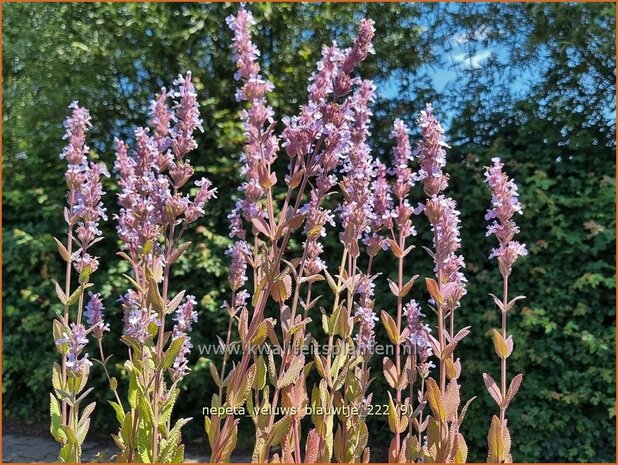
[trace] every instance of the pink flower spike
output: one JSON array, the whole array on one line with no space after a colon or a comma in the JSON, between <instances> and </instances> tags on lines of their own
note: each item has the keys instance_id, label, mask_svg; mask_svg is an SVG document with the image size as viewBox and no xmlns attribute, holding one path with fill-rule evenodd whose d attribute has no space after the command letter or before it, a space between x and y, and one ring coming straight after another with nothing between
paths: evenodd
<instances>
[{"instance_id":1,"label":"pink flower spike","mask_svg":"<svg viewBox=\"0 0 618 465\"><path fill-rule=\"evenodd\" d=\"M486 220L494 220L487 226L487 235L495 235L499 242L499 247L491 251L490 258L498 257L501 271L507 276L511 273L512 266L519 257L527 255L527 250L525 245L513 240L514 235L520 231L513 219L514 213L523 213L516 184L502 171L504 166L498 157L492 159L493 165L486 168L485 176L492 195L492 208L488 210L485 216Z\"/></svg>"},{"instance_id":2,"label":"pink flower spike","mask_svg":"<svg viewBox=\"0 0 618 465\"><path fill-rule=\"evenodd\" d=\"M417 124L421 130L422 138L415 151L415 155L419 158L420 165L419 176L424 185L424 189L427 196L435 196L439 194L447 187L448 181L448 176L442 170L446 164L446 153L445 149L449 146L445 143L444 130L439 122L433 114L433 109L431 104L427 104L425 110L420 112Z\"/></svg>"}]
</instances>

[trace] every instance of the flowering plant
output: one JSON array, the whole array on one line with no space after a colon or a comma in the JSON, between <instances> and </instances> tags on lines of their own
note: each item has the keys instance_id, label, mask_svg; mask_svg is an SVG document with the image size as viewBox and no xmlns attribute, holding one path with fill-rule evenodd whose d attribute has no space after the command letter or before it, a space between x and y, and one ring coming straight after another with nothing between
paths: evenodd
<instances>
[{"instance_id":1,"label":"flowering plant","mask_svg":"<svg viewBox=\"0 0 618 465\"><path fill-rule=\"evenodd\" d=\"M522 208L518 198L517 186L502 172L503 165L499 158L493 158L493 165L486 170L486 180L492 194L492 208L488 210L485 219L494 221L487 227L487 235L495 235L499 242L499 247L492 250L489 258L497 258L503 281L502 299L491 295L501 314L501 330L493 330L493 342L496 353L500 359L501 374L500 379L500 388L489 374L484 373L483 377L487 389L499 408L499 417L493 416L488 436L488 462L512 462L512 457L510 452L511 440L507 426L506 411L510 403L518 391L524 377L520 373L512 379L507 390L506 362L513 350L513 337L507 334L507 315L517 301L526 297L519 295L508 301L509 278L513 265L518 257L527 255L527 248L522 244L512 239L519 229L512 218L515 213L522 214Z\"/></svg>"},{"instance_id":2,"label":"flowering plant","mask_svg":"<svg viewBox=\"0 0 618 465\"><path fill-rule=\"evenodd\" d=\"M192 347L189 334L197 318L195 298L181 290L173 298L170 294L171 267L191 244L182 240L183 234L190 225L204 215L204 206L215 194L210 181L204 178L194 182L196 191L193 196L182 193L195 172L186 155L198 146L193 134L201 125L196 95L190 72L174 81L176 89L169 93L164 87L152 104L150 129L138 128L135 132L135 153L130 155L126 142L117 140L115 169L118 174L121 191L118 197L120 208L117 230L124 247L119 255L131 265L131 276L126 276L132 286L120 299L124 312L124 332L122 339L129 349L129 359L123 364L129 376L128 407L119 401L111 402L120 425L119 434L113 438L120 449L118 461L177 462L183 459L184 447L181 443L181 428L191 419L178 419L172 427L172 411L179 394L178 383L189 371L187 357ZM166 316L174 313L174 327L166 331ZM167 106L170 98L174 99L173 108ZM166 373L171 384L167 384Z\"/></svg>"},{"instance_id":3,"label":"flowering plant","mask_svg":"<svg viewBox=\"0 0 618 465\"><path fill-rule=\"evenodd\" d=\"M371 161L365 139L368 133L369 105L375 88L371 82L352 77L351 72L372 52L373 22L361 20L358 37L351 48L342 50L335 44L323 48L322 57L310 81L308 101L298 115L283 119L282 145L289 157L288 190L282 205L277 206L272 195L277 178L271 167L276 159L279 139L274 136L273 110L266 104L266 96L273 86L262 77L257 59L259 52L251 41L250 28L254 23L252 15L242 7L237 15L229 18L228 23L235 33L234 46L238 69L236 76L242 83L236 100L249 102L243 114L247 143L243 158L246 181L240 188L242 196L231 216L231 236L237 240L229 250L232 260L230 275L231 299L225 306L231 317L225 346L229 346L232 323L236 320L244 355L228 375L225 356L220 374L213 365L212 372L220 391L213 397L212 406L232 413L207 417L206 429L213 452L213 461L227 461L236 443L238 419L232 414L246 402L256 427L256 438L253 459L260 462L268 460L270 447L281 445L282 453L273 455L272 460L302 462L300 420L306 415L306 406L323 407L326 413L311 415L315 428L310 431L304 461L331 460L334 442L341 441L352 424L334 434L332 407L334 402L360 402L369 380L366 375L361 378L357 393L344 397L341 391L347 380L356 380L354 369L363 357L348 357L341 349L333 361L330 354L335 343L341 348L352 336L354 295L361 283L354 264L359 254L358 242L368 222L355 208L369 201L370 176L357 183L357 169L371 170ZM305 327L311 320L309 313L318 302L311 294L313 282L327 279L335 295L332 315L322 314L323 327L329 337L329 352L326 358L316 354L314 362L323 380L313 390L309 401L305 379L311 368L301 350L308 338ZM344 248L339 274L334 278L326 270L320 242L327 223L333 224L333 214L321 205L336 184L334 172L344 158L346 198L339 211L344 229L341 238ZM291 233L304 225L304 248L302 257L285 257ZM269 300L279 307L281 338L275 332L276 319L263 317ZM247 264L253 268L251 314L246 301L248 293L240 289L245 285ZM373 329L366 324L355 340L371 349ZM360 457L367 440L366 428L359 439L349 460ZM252 354L252 347L265 346L267 356ZM286 410L277 421L275 417L279 404ZM277 367L273 348L283 355ZM334 452L339 460L345 459L339 446ZM347 305L339 302L342 291L347 294ZM366 293L371 289L371 281L364 278ZM251 225L251 241L245 228L244 223ZM299 297L305 284L305 299ZM363 320L373 325L371 315Z\"/></svg>"},{"instance_id":4,"label":"flowering plant","mask_svg":"<svg viewBox=\"0 0 618 465\"><path fill-rule=\"evenodd\" d=\"M262 74L258 51L250 35L256 20L244 6L226 21L234 33L233 46L239 85L235 98L245 106L241 115L246 142L241 158L243 179L235 206L229 215L231 244L225 253L230 257L229 298L222 306L229 318L221 365L208 365L217 388L204 421L213 462L229 462L237 445L239 418L247 412L256 427L252 461L293 463L370 462L368 416L372 410L371 365L377 346L375 327L380 320L395 352L381 359L382 374L389 387L386 421L393 436L388 448L389 463L465 463L468 449L461 427L472 397L460 409L462 364L454 353L471 328L455 325L466 291L457 202L446 194L449 178L445 172L448 143L430 104L416 118L421 140L413 146L407 124L396 118L391 133L394 144L391 166L373 155L369 141L376 85L358 75L360 66L373 53L374 23L366 18L358 23L358 34L349 49L335 43L323 47L321 57L309 81L307 101L294 116L281 118L282 133L276 134L277 120L267 98L275 86ZM51 401L52 433L61 444L60 461L79 461L94 404L81 408L91 363L84 351L90 334L97 340L101 364L116 400L110 402L119 424L115 440L120 462L177 462L185 459L180 430L191 418L171 419L181 380L190 373L191 331L197 323L197 300L184 290L171 295L172 267L191 244L182 240L187 229L205 214L204 208L217 192L206 178L191 182L195 173L187 154L198 147L194 135L202 126L192 74L178 77L171 92L163 88L152 103L149 127L134 130L133 152L125 141L115 140L119 214L115 217L122 250L117 254L129 264L128 290L118 299L124 312L123 340L129 351L123 366L129 385L125 399L108 371L101 338L110 327L104 323L102 296L90 292L85 304L90 275L98 268L97 258L89 254L92 246L100 240L99 221L105 219L100 178L107 173L103 165L88 161L85 134L90 125L89 112L75 104L65 124L69 143L62 155L68 162L67 242L55 241L67 265L65 287L54 284L65 311L54 322L54 338L63 363L54 365ZM497 257L503 281L503 298L492 296L502 315L502 328L492 333L501 368L500 387L489 374L482 375L487 389L499 408L499 416L493 416L488 438L490 463L512 461L506 411L521 384L522 374L515 376L507 389L506 362L513 349L512 336L507 335L506 316L521 296L508 300L509 275L516 258L526 254L525 246L512 239L519 230L511 217L522 210L514 183L502 172L503 164L497 158L485 174L492 193L488 232L500 241L489 257ZM420 214L426 217L434 239L424 248L433 261L433 276L425 278L427 305L408 297L419 276L412 274L410 263ZM329 227L338 232L338 267L330 270L322 254ZM396 258L396 280L384 279L375 259L382 252ZM388 286L396 301L392 309L382 307L375 297L377 286ZM276 175L277 158L284 151L289 167L282 184ZM416 185L422 186L426 199L415 208L409 200ZM314 320L323 334L311 334L307 328ZM73 268L79 275L77 290L71 290ZM436 315L435 324L426 316L424 306ZM232 358L234 346L243 349L239 358ZM297 238L303 243L301 252L292 246ZM327 295L315 295L315 287L325 289Z\"/></svg>"},{"instance_id":5,"label":"flowering plant","mask_svg":"<svg viewBox=\"0 0 618 465\"><path fill-rule=\"evenodd\" d=\"M100 295L89 292L88 302L85 306L87 288L91 288L90 277L99 267L98 259L90 254L91 247L101 240L100 219L106 220L105 209L101 201L103 193L100 177L108 175L105 165L88 160L89 147L85 144L87 132L92 125L89 111L74 102L70 106L72 114L65 122L67 145L61 154L61 159L66 159L68 166L65 177L68 188L67 205L64 210L64 218L67 225L67 239L65 243L55 238L58 250L66 265L64 290L58 282L54 281L56 293L64 308L64 312L53 321L53 334L56 347L61 356L61 364L55 363L52 372L53 391L50 395L51 435L62 445L58 460L64 462L79 462L81 458L81 449L90 425L90 417L97 403L93 402L82 409L81 404L93 388L86 389L91 364L88 353L82 354L92 334L101 348L102 333L110 329L103 321L103 305ZM77 288L73 288L73 269L78 273Z\"/></svg>"}]
</instances>

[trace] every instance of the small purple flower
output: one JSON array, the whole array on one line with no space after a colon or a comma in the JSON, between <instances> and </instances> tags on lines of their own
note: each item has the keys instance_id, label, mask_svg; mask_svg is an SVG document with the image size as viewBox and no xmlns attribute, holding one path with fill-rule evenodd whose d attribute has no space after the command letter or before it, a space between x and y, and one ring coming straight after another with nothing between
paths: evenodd
<instances>
[{"instance_id":1,"label":"small purple flower","mask_svg":"<svg viewBox=\"0 0 618 465\"><path fill-rule=\"evenodd\" d=\"M358 331L354 338L357 345L357 350L361 353L371 353L375 346L375 323L378 319L374 310L374 302L373 298L375 285L374 280L377 276L370 276L365 274L361 276L357 291L359 298L355 313L355 317L360 321L360 326Z\"/></svg>"},{"instance_id":2,"label":"small purple flower","mask_svg":"<svg viewBox=\"0 0 618 465\"><path fill-rule=\"evenodd\" d=\"M84 314L91 331L96 339L101 339L103 332L110 331L109 324L104 322L104 308L103 302L99 293L94 294L89 291L89 301L85 307L85 311Z\"/></svg>"},{"instance_id":3,"label":"small purple flower","mask_svg":"<svg viewBox=\"0 0 618 465\"><path fill-rule=\"evenodd\" d=\"M250 295L246 289L242 289L242 290L238 292L235 294L234 303L235 308L240 308L246 306L247 301L250 297Z\"/></svg>"},{"instance_id":4,"label":"small purple flower","mask_svg":"<svg viewBox=\"0 0 618 465\"><path fill-rule=\"evenodd\" d=\"M227 255L231 255L231 260L229 280L232 291L235 291L243 287L248 278L246 277L247 265L247 257L250 256L250 252L248 244L244 241L236 241L233 245L229 246L225 253Z\"/></svg>"},{"instance_id":5,"label":"small purple flower","mask_svg":"<svg viewBox=\"0 0 618 465\"><path fill-rule=\"evenodd\" d=\"M197 304L197 302L194 295L186 295L185 303L177 308L175 317L176 325L180 331L186 332L191 330L192 324L193 322L197 322L198 317L197 313L194 309Z\"/></svg>"},{"instance_id":6,"label":"small purple flower","mask_svg":"<svg viewBox=\"0 0 618 465\"><path fill-rule=\"evenodd\" d=\"M146 308L142 307L139 301L139 296L134 290L129 290L124 296L119 299L122 303L124 310L124 335L134 338L143 345L149 337L149 326L152 324L160 325L160 321L156 313Z\"/></svg>"},{"instance_id":7,"label":"small purple flower","mask_svg":"<svg viewBox=\"0 0 618 465\"><path fill-rule=\"evenodd\" d=\"M180 337L185 337L184 342L170 369L171 377L173 381L179 381L191 371L188 366L188 356L190 353L193 346L190 337L185 333L174 327L172 334L172 340L176 340Z\"/></svg>"},{"instance_id":8,"label":"small purple flower","mask_svg":"<svg viewBox=\"0 0 618 465\"><path fill-rule=\"evenodd\" d=\"M91 255L87 253L80 253L78 252L73 255L73 260L74 267L78 273L86 272L91 273L95 272L99 268L99 263L98 258Z\"/></svg>"},{"instance_id":9,"label":"small purple flower","mask_svg":"<svg viewBox=\"0 0 618 465\"><path fill-rule=\"evenodd\" d=\"M412 300L404 306L403 313L407 320L407 328L409 333L407 340L410 349L415 352L418 357L417 366L419 373L423 378L427 377L431 368L435 367L434 363L427 361L433 354L430 343L430 335L431 331L430 327L421 320L426 316L421 311L420 307L415 300Z\"/></svg>"},{"instance_id":10,"label":"small purple flower","mask_svg":"<svg viewBox=\"0 0 618 465\"><path fill-rule=\"evenodd\" d=\"M65 339L61 340L60 343L68 342L69 346L66 356L66 366L69 372L75 375L80 375L84 369L91 366L92 364L88 358L88 354L84 354L83 358L79 358L83 350L88 343L87 332L84 326L80 324L72 323L70 324L71 334ZM59 342L59 341L56 341L57 346Z\"/></svg>"},{"instance_id":11,"label":"small purple flower","mask_svg":"<svg viewBox=\"0 0 618 465\"><path fill-rule=\"evenodd\" d=\"M212 198L216 198L216 188L211 188L212 182L206 178L202 178L194 183L199 189L192 202L190 202L185 212L185 219L188 224L194 222L205 214L204 207Z\"/></svg>"},{"instance_id":12,"label":"small purple flower","mask_svg":"<svg viewBox=\"0 0 618 465\"><path fill-rule=\"evenodd\" d=\"M230 229L229 237L232 238L245 239L246 234L246 230L244 229L242 217L240 213L241 209L237 202L237 206L229 213L227 217L229 221Z\"/></svg>"}]
</instances>

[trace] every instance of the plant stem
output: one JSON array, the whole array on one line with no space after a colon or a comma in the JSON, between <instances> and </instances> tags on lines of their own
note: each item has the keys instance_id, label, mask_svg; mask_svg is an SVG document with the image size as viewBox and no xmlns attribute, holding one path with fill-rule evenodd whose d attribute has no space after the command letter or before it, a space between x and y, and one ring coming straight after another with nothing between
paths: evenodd
<instances>
[{"instance_id":1,"label":"plant stem","mask_svg":"<svg viewBox=\"0 0 618 465\"><path fill-rule=\"evenodd\" d=\"M339 288L342 283L342 277L344 268L347 261L348 253L348 249L344 248L341 259L337 281L337 290L333 305L333 314L339 304L340 295ZM329 335L328 342L327 363L326 374L330 376L332 365L332 356L334 337L331 331ZM329 403L327 407L328 409L332 409L334 394L332 390L329 391ZM322 435L320 435L318 441L318 451L320 451L322 446ZM330 461L330 457L326 458Z\"/></svg>"},{"instance_id":2,"label":"plant stem","mask_svg":"<svg viewBox=\"0 0 618 465\"><path fill-rule=\"evenodd\" d=\"M398 338L401 333L401 328L403 305L403 300L400 294L397 297L397 332ZM401 290L403 286L403 271L404 257L400 256L398 259L398 289ZM395 348L396 368L398 377L401 375L401 346L398 341ZM398 385L396 391L396 408L401 409L402 391L402 387ZM397 456L399 458L401 447L401 438L399 433L395 433ZM405 239L399 230L399 248L404 251L405 245Z\"/></svg>"},{"instance_id":3,"label":"plant stem","mask_svg":"<svg viewBox=\"0 0 618 465\"><path fill-rule=\"evenodd\" d=\"M438 329L440 356L439 360L440 382L440 389L442 398L446 399L446 376L445 361L443 353L445 346L445 320L443 303L436 302L438 313ZM434 225L434 234L435 260L437 271L437 277L438 293L442 296L442 262L438 251L440 246L439 242L437 225ZM438 456L439 461L444 461L445 443L442 439L443 435L443 422L439 422L439 428L440 448Z\"/></svg>"},{"instance_id":4,"label":"plant stem","mask_svg":"<svg viewBox=\"0 0 618 465\"><path fill-rule=\"evenodd\" d=\"M219 399L222 399L223 383L225 377L226 365L228 358L229 353L228 352L228 348L230 343L232 327L234 318L230 311L230 316L229 320L228 325L226 340L226 345L224 353L221 371L220 381L221 381L219 388ZM235 290L232 294L232 305L234 305L235 297Z\"/></svg>"},{"instance_id":5,"label":"plant stem","mask_svg":"<svg viewBox=\"0 0 618 465\"><path fill-rule=\"evenodd\" d=\"M421 429L421 426L423 422L423 413L422 409L419 413L419 419L418 423L419 427L418 432L418 440L420 446L422 439ZM424 376L421 380L421 392L420 390L421 396L419 398L424 399L425 395L425 379Z\"/></svg>"},{"instance_id":6,"label":"plant stem","mask_svg":"<svg viewBox=\"0 0 618 465\"><path fill-rule=\"evenodd\" d=\"M71 286L72 262L67 260L65 276L65 296L68 298L71 294L70 290ZM73 237L73 225L69 223L67 237L67 247L68 255L72 257ZM62 425L68 425L67 410L67 406L66 399L63 398L61 402L62 410ZM62 381L64 387L67 382L66 357L64 354L62 357ZM68 328L70 314L68 302L64 306L64 323Z\"/></svg>"},{"instance_id":7,"label":"plant stem","mask_svg":"<svg viewBox=\"0 0 618 465\"><path fill-rule=\"evenodd\" d=\"M506 399L506 357L501 358L501 391L502 399ZM506 308L508 301L508 276L505 274L503 274L503 308ZM501 331L503 339L506 341L507 335L506 336L507 324L507 312L502 310L501 312L502 320L502 326ZM500 408L500 421L502 425L504 425L506 409L502 405Z\"/></svg>"},{"instance_id":8,"label":"plant stem","mask_svg":"<svg viewBox=\"0 0 618 465\"><path fill-rule=\"evenodd\" d=\"M160 321L159 330L157 338L157 367L155 370L155 384L153 396L153 414L154 423L152 426L152 458L155 463L157 460L158 452L159 430L158 426L159 420L159 405L161 396L162 380L163 374L159 368L159 364L162 359L164 350L165 319L168 300L169 283L171 263L170 259L174 246L174 240L175 224L172 222L166 242L165 256L165 263L162 294L163 308L160 313Z\"/></svg>"},{"instance_id":9,"label":"plant stem","mask_svg":"<svg viewBox=\"0 0 618 465\"><path fill-rule=\"evenodd\" d=\"M295 463L302 463L302 460L300 444L299 425L299 421L298 419L294 419L293 428L293 432L295 443Z\"/></svg>"},{"instance_id":10,"label":"plant stem","mask_svg":"<svg viewBox=\"0 0 618 465\"><path fill-rule=\"evenodd\" d=\"M102 340L100 337L98 340L98 344L100 353L101 361L101 366L102 364L107 379L110 386L111 388L111 378L107 369L102 344ZM122 408L122 403L119 397L118 393L116 389L112 389L113 392L120 407L121 406Z\"/></svg>"}]
</instances>

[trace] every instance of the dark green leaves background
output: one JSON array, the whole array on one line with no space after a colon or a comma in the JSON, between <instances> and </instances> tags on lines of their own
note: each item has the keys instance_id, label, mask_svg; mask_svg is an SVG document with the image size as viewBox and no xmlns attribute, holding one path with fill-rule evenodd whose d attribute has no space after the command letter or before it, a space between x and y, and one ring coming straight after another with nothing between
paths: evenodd
<instances>
[{"instance_id":1,"label":"dark green leaves background","mask_svg":"<svg viewBox=\"0 0 618 465\"><path fill-rule=\"evenodd\" d=\"M483 216L490 200L481 174L492 156L501 155L520 188L525 215L518 220L531 254L517 264L512 280L512 291L528 296L509 319L516 347L509 365L510 376L523 371L525 381L509 412L516 461L615 461L615 99L615 6L608 4L258 4L250 5L258 21L256 36L266 73L276 86L271 102L279 116L292 114L306 98L307 79L319 56L321 44L335 40L348 44L357 19L366 15L376 20L376 53L362 67L363 76L375 79L380 88L371 143L379 157L390 157L388 133L396 116L411 124L426 101L431 101L448 128L450 193L461 204L463 248L470 285L457 321L474 329L461 346L464 396L478 395L463 424L473 461L485 461L487 428L495 408L483 385L481 372L496 374L498 365L488 333L500 323L488 293L500 288L496 264L486 259L494 240L485 237ZM149 98L181 72L192 70L199 94L205 131L192 158L199 175L209 176L219 188L219 199L210 205L208 215L191 234L194 245L174 269L174 287L195 294L202 306L193 344L212 344L226 329L226 315L218 308L226 295L227 212L234 202L243 140L234 93L231 35L223 20L237 4L4 4L3 11L3 410L4 418L36 423L47 422L50 369L56 357L51 334L51 319L60 309L49 280L63 276L52 236L61 236L64 195L61 126L69 103L76 98L92 112L94 124L91 141L93 156L113 166L113 136L130 137L133 127L145 124ZM96 247L103 267L93 276L105 299L112 331L104 344L120 365L125 353L119 341L122 317L116 298L128 287L121 275L127 268L115 257L114 221L105 225L106 241ZM187 428L188 450L203 435L201 412L215 389L208 370L209 359L193 353L194 370L184 383L177 414L196 417ZM477 39L465 42L467 54L489 47L494 52L480 69L453 68L449 60L454 35ZM417 245L405 273L429 276L432 268L420 245L430 245L429 229L423 217L416 218ZM94 413L95 431L105 434L115 431L112 409L101 402ZM370 419L371 439L378 448L389 441L384 417ZM111 397L100 369L95 368L91 376L99 402ZM378 285L378 307L392 311L393 300L383 278ZM448 86L434 86L433 76L446 68L456 73ZM106 181L108 213L116 212L114 179ZM384 383L378 379L373 386L376 403L385 400ZM337 242L333 233L326 255L337 260ZM377 264L388 276L392 262L384 255ZM250 447L253 434L242 434L244 447ZM413 297L426 301L419 287ZM250 432L250 420L244 418L242 427ZM125 385L123 373L113 367Z\"/></svg>"}]
</instances>

